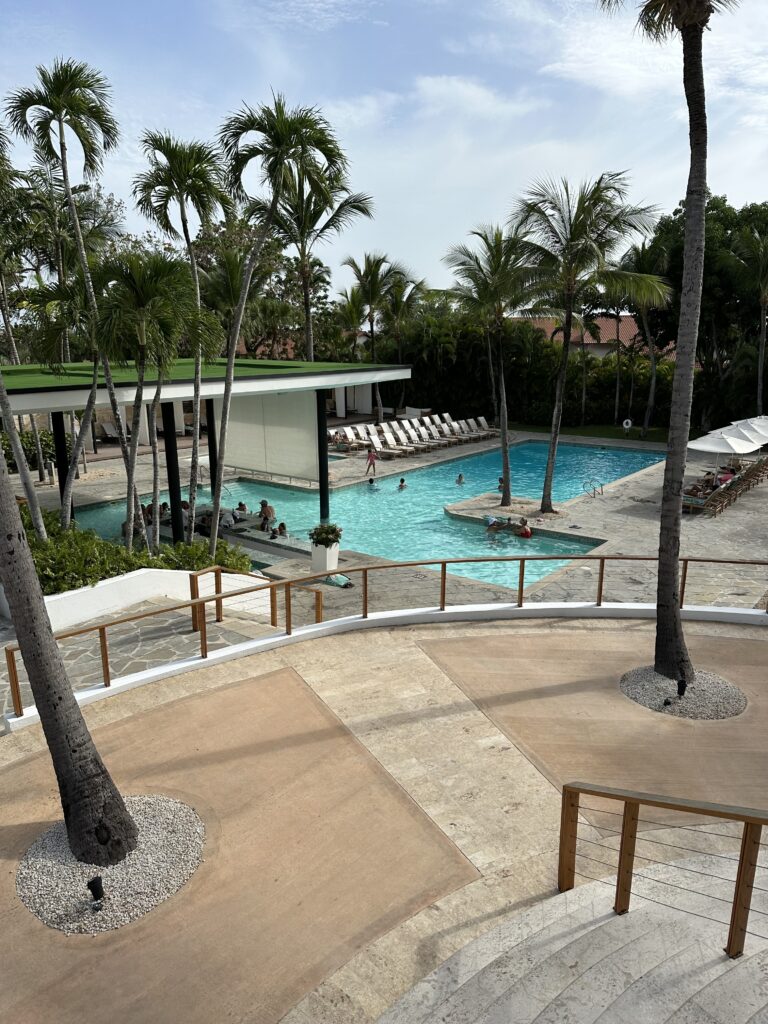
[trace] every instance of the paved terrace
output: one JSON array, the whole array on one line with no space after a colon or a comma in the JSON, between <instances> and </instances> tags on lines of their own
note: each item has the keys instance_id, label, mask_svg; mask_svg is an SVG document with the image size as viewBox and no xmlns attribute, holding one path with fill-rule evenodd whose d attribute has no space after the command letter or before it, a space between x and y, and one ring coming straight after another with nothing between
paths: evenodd
<instances>
[{"instance_id":1,"label":"paved terrace","mask_svg":"<svg viewBox=\"0 0 768 1024\"><path fill-rule=\"evenodd\" d=\"M208 828L205 861L186 889L125 931L75 938L45 929L15 898L13 864L33 838L60 813L40 729L35 727L0 740L0 815L8 868L0 878L0 911L9 940L4 975L4 1007L17 1024L105 1024L121 1017L137 1024L207 1023L218 1019L255 1024L370 1024L405 991L467 942L553 894L560 809L558 782L567 777L743 803L762 801L768 784L765 632L756 628L690 625L688 633L696 663L727 674L747 692L751 705L739 719L720 723L663 718L626 700L616 687L619 673L651 657L652 631L648 623L533 622L422 627L325 638L170 679L85 708L85 715L101 750L124 792L166 792L194 804ZM739 842L733 831L677 829L670 820L638 839L638 856L672 860L706 849L716 854L717 878L733 867ZM579 878L612 877L616 851L615 826L582 822ZM708 880L670 872L664 898L721 922L729 907L718 899L691 904L680 885L702 890ZM751 928L765 934L766 894L757 892ZM746 1006L755 993L737 993Z\"/></svg>"}]
</instances>

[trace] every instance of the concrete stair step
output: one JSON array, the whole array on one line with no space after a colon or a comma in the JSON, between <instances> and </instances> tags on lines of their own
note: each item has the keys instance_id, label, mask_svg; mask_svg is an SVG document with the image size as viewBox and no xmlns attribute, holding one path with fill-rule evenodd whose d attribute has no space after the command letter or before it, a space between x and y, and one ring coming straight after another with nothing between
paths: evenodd
<instances>
[{"instance_id":1,"label":"concrete stair step","mask_svg":"<svg viewBox=\"0 0 768 1024\"><path fill-rule=\"evenodd\" d=\"M763 949L734 962L733 969L717 977L689 998L685 1004L668 1018L668 1024L725 1024L768 1024L768 951L763 943Z\"/></svg>"}]
</instances>

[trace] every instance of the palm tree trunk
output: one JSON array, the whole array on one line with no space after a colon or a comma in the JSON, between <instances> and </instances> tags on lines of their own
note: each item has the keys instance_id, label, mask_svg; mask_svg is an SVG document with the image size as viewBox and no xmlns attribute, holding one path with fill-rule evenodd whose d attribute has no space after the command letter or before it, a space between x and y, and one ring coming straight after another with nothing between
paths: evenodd
<instances>
[{"instance_id":1,"label":"palm tree trunk","mask_svg":"<svg viewBox=\"0 0 768 1024\"><path fill-rule=\"evenodd\" d=\"M563 326L563 336L561 360L556 383L555 399L546 469L541 502L541 512L550 513L554 511L552 503L552 489L562 414L572 327L572 300L570 295L566 302L565 314Z\"/></svg>"},{"instance_id":2,"label":"palm tree trunk","mask_svg":"<svg viewBox=\"0 0 768 1024\"><path fill-rule=\"evenodd\" d=\"M377 411L376 418L376 423L379 424L383 422L383 405L378 382L374 383L374 393ZM375 320L372 313L369 317L371 360L374 365L376 361L375 336Z\"/></svg>"},{"instance_id":3,"label":"palm tree trunk","mask_svg":"<svg viewBox=\"0 0 768 1024\"><path fill-rule=\"evenodd\" d=\"M129 461L129 450L122 417L116 395L114 379L111 373L111 367L108 357L103 353L102 358L102 364L104 371L105 384L109 399L125 469L128 475ZM133 496L134 522L138 524L142 541L149 547L145 524L141 512L141 506L139 494L134 485ZM131 499L127 498L127 505Z\"/></svg>"},{"instance_id":4,"label":"palm tree trunk","mask_svg":"<svg viewBox=\"0 0 768 1024\"><path fill-rule=\"evenodd\" d=\"M495 380L494 360L491 343L490 330L486 328L487 357L489 370L490 392L492 397L493 409L493 421L495 425L499 425L499 406Z\"/></svg>"},{"instance_id":5,"label":"palm tree trunk","mask_svg":"<svg viewBox=\"0 0 768 1024\"><path fill-rule=\"evenodd\" d=\"M757 401L757 416L763 415L763 387L765 367L766 349L766 316L768 311L768 307L762 303L758 357Z\"/></svg>"},{"instance_id":6,"label":"palm tree trunk","mask_svg":"<svg viewBox=\"0 0 768 1024\"><path fill-rule=\"evenodd\" d=\"M314 344L311 301L310 278L310 270L308 261L305 256L301 262L301 278L304 314L305 354L307 361L314 361Z\"/></svg>"},{"instance_id":7,"label":"palm tree trunk","mask_svg":"<svg viewBox=\"0 0 768 1024\"><path fill-rule=\"evenodd\" d=\"M619 421L620 391L621 389L621 351L620 328L620 313L617 313L616 318L616 371L615 394L614 425L618 425Z\"/></svg>"},{"instance_id":8,"label":"palm tree trunk","mask_svg":"<svg viewBox=\"0 0 768 1024\"><path fill-rule=\"evenodd\" d=\"M11 363L16 365L21 363L16 346L10 315L10 310L4 273L0 272L0 307L2 310L2 318L8 342L10 358Z\"/></svg>"},{"instance_id":9,"label":"palm tree trunk","mask_svg":"<svg viewBox=\"0 0 768 1024\"><path fill-rule=\"evenodd\" d=\"M647 314L644 310L641 315L643 330L647 347L649 352L650 364L650 377L648 399L646 407L641 435L642 440L646 438L650 425L654 409L657 378L657 361L656 356L655 341L651 335L648 322Z\"/></svg>"},{"instance_id":10,"label":"palm tree trunk","mask_svg":"<svg viewBox=\"0 0 768 1024\"><path fill-rule=\"evenodd\" d=\"M40 540L44 541L48 539L42 514L26 458L17 429L3 375L0 371L0 413L10 444L17 470L27 499L30 515L35 532Z\"/></svg>"},{"instance_id":11,"label":"palm tree trunk","mask_svg":"<svg viewBox=\"0 0 768 1024\"><path fill-rule=\"evenodd\" d=\"M152 492L152 523L151 548L153 553L157 553L160 543L159 483L160 477L160 465L156 418L160 402L162 387L162 376L158 370L158 378L150 409L148 429L152 454L153 477Z\"/></svg>"},{"instance_id":12,"label":"palm tree trunk","mask_svg":"<svg viewBox=\"0 0 768 1024\"><path fill-rule=\"evenodd\" d=\"M580 346L582 366L581 410L580 425L584 427L586 416L587 388L587 357L585 341L585 334L582 328L580 335Z\"/></svg>"},{"instance_id":13,"label":"palm tree trunk","mask_svg":"<svg viewBox=\"0 0 768 1024\"><path fill-rule=\"evenodd\" d=\"M679 562L682 513L682 491L689 438L696 348L701 304L705 241L705 213L707 186L707 124L702 52L703 26L687 25L682 28L684 64L684 85L689 114L690 152L690 170L686 196L684 256L675 371L673 381L670 423L661 507L657 599L657 622L655 652L655 670L671 679L693 682L694 672L685 641L680 612L679 589Z\"/></svg>"},{"instance_id":14,"label":"palm tree trunk","mask_svg":"<svg viewBox=\"0 0 768 1024\"><path fill-rule=\"evenodd\" d=\"M89 864L108 865L117 863L136 847L137 829L91 738L67 676L58 645L54 638L34 564L14 496L4 457L0 449L0 520L4 525L0 539L0 577L8 603L18 642L55 771L70 848L78 860Z\"/></svg>"},{"instance_id":15,"label":"palm tree trunk","mask_svg":"<svg viewBox=\"0 0 768 1024\"><path fill-rule=\"evenodd\" d=\"M499 332L498 352L499 356L499 405L500 427L500 446L502 461L502 492L500 505L507 507L511 504L511 475L509 455L508 424L508 418L503 351L501 341L501 332Z\"/></svg>"},{"instance_id":16,"label":"palm tree trunk","mask_svg":"<svg viewBox=\"0 0 768 1024\"><path fill-rule=\"evenodd\" d=\"M80 428L70 454L70 461L61 502L60 520L63 529L68 529L71 523L72 497L77 467L87 434L90 430L90 425L94 411L97 394L98 376L98 356L94 350L92 378L92 383L84 412L80 424Z\"/></svg>"},{"instance_id":17,"label":"palm tree trunk","mask_svg":"<svg viewBox=\"0 0 768 1024\"><path fill-rule=\"evenodd\" d=\"M143 410L143 390L146 361L146 350L145 343L142 339L139 345L139 357L137 361L137 383L133 407L131 436L128 456L127 479L127 521L125 543L127 550L131 552L133 545L133 529L136 515L140 516L142 524L144 520L141 508L136 509L134 498L136 493L135 482L135 475L141 414Z\"/></svg>"},{"instance_id":18,"label":"palm tree trunk","mask_svg":"<svg viewBox=\"0 0 768 1024\"><path fill-rule=\"evenodd\" d=\"M213 496L213 505L209 547L211 557L215 558L225 462L227 434L233 384L236 352L246 305L256 264L272 225L279 200L280 191L275 191L267 214L258 237L246 260L242 273L240 294L233 314L228 341L226 374L222 405L218 447L218 457L216 479L212 482Z\"/></svg>"},{"instance_id":19,"label":"palm tree trunk","mask_svg":"<svg viewBox=\"0 0 768 1024\"><path fill-rule=\"evenodd\" d=\"M39 432L36 421L35 415L33 412L30 416L30 428L32 433L36 451L38 476L40 482L44 484L46 477L44 463L44 456Z\"/></svg>"},{"instance_id":20,"label":"palm tree trunk","mask_svg":"<svg viewBox=\"0 0 768 1024\"><path fill-rule=\"evenodd\" d=\"M198 338L195 348L193 395L193 424L191 458L188 493L189 511L187 541L191 543L194 531L195 513L199 468L200 427L201 413L202 347ZM189 229L185 204L182 197L180 203L180 212L183 232L194 286L196 307L199 313L201 307L200 288L198 267Z\"/></svg>"}]
</instances>

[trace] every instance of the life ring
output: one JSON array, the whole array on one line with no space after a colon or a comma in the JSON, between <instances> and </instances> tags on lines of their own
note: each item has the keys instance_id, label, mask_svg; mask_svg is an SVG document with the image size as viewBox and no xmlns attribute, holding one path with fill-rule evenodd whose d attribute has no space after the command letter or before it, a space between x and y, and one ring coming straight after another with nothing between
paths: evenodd
<instances>
[{"instance_id":1,"label":"life ring","mask_svg":"<svg viewBox=\"0 0 768 1024\"><path fill-rule=\"evenodd\" d=\"M633 426L633 422L630 418L626 418L623 422L622 426L625 431L629 431Z\"/></svg>"}]
</instances>

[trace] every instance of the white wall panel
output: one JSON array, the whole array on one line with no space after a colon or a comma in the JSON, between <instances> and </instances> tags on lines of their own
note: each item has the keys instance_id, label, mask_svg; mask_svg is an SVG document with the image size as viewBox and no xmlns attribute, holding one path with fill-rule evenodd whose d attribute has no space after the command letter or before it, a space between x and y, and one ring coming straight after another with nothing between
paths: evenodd
<instances>
[{"instance_id":1,"label":"white wall panel","mask_svg":"<svg viewBox=\"0 0 768 1024\"><path fill-rule=\"evenodd\" d=\"M234 396L232 400L225 458L226 465L318 480L316 401L314 391L276 394L272 395ZM218 430L221 417L221 399L215 399L215 409Z\"/></svg>"}]
</instances>

